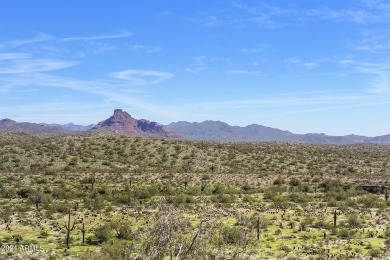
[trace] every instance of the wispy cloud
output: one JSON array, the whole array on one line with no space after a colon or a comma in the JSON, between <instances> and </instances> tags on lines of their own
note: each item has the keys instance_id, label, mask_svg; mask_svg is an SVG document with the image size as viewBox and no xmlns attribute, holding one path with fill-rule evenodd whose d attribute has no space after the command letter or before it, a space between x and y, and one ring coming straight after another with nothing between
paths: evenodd
<instances>
[{"instance_id":1,"label":"wispy cloud","mask_svg":"<svg viewBox=\"0 0 390 260\"><path fill-rule=\"evenodd\" d=\"M284 63L289 66L298 66L303 67L309 69L313 69L319 66L318 62L312 61L301 61L300 59L294 58L289 58L285 60Z\"/></svg>"},{"instance_id":2,"label":"wispy cloud","mask_svg":"<svg viewBox=\"0 0 390 260\"><path fill-rule=\"evenodd\" d=\"M102 97L109 102L113 102L117 105L120 104L133 107L133 108L159 115L172 120L179 118L177 110L167 108L169 107L157 105L147 101L140 97L135 95L137 91L129 93L130 88L128 81L124 80L123 81L111 80L80 80L69 78L50 75L43 73L32 73L28 74L23 74L17 77L0 78L0 83L2 83L13 88L28 86L35 86L53 88L62 88L74 90ZM163 74L156 73L163 77ZM171 74L167 73L165 77Z\"/></svg>"},{"instance_id":3,"label":"wispy cloud","mask_svg":"<svg viewBox=\"0 0 390 260\"><path fill-rule=\"evenodd\" d=\"M54 37L50 35L42 33L37 33L33 38L21 40L16 40L11 42L11 46L16 47L22 46L23 45L27 45L43 42L54 40Z\"/></svg>"},{"instance_id":4,"label":"wispy cloud","mask_svg":"<svg viewBox=\"0 0 390 260\"><path fill-rule=\"evenodd\" d=\"M44 34L39 34L30 39L6 42L0 54L0 93L5 93L12 98L17 98L21 96L18 92L31 90L38 91L43 91L48 88L70 90L86 94L115 106L130 107L134 110L138 110L147 113L161 116L172 120L177 118L178 111L167 107L158 105L148 101L151 97L146 96L145 88L140 88L140 86L157 84L174 77L175 73L155 70L131 70L117 71L109 74L110 77L101 77L96 79L86 80L56 76L50 72L75 66L84 61L85 55L97 52L111 51L117 47L105 41L129 37L133 33L123 32L117 34L107 35L58 38ZM61 103L62 107L57 104L58 115L72 114L70 102ZM158 52L158 48L153 49L146 45L137 45L145 51ZM3 108L9 113L10 109L17 111L17 107L0 106L0 113ZM41 117L44 113L44 108L36 112ZM42 104L32 105L31 109L38 109ZM79 60L69 60L69 57L75 57ZM68 109L66 113L59 109ZM33 99L28 102L33 103Z\"/></svg>"},{"instance_id":5,"label":"wispy cloud","mask_svg":"<svg viewBox=\"0 0 390 260\"><path fill-rule=\"evenodd\" d=\"M259 53L264 51L265 47L263 45L262 47L250 48L244 48L240 50L240 52L245 53Z\"/></svg>"},{"instance_id":6,"label":"wispy cloud","mask_svg":"<svg viewBox=\"0 0 390 260\"><path fill-rule=\"evenodd\" d=\"M127 81L133 85L137 86L146 85L151 85L156 84L169 79L175 76L175 74L169 72L165 72L153 70L124 70L126 71L121 71L110 73L109 75L114 78L123 80Z\"/></svg>"},{"instance_id":7,"label":"wispy cloud","mask_svg":"<svg viewBox=\"0 0 390 260\"><path fill-rule=\"evenodd\" d=\"M72 61L66 61L50 59L20 59L22 60L11 61L13 62L1 63L0 61L0 74L13 74L28 73L37 72L50 71L62 69L74 66L78 64L78 62Z\"/></svg>"},{"instance_id":8,"label":"wispy cloud","mask_svg":"<svg viewBox=\"0 0 390 260\"><path fill-rule=\"evenodd\" d=\"M353 72L366 75L370 76L367 78L368 85L365 91L371 94L377 94L378 96L384 94L390 94L390 59L377 59L374 61L361 61L351 58L344 58L346 59L341 59L337 62L344 68L350 68Z\"/></svg>"},{"instance_id":9,"label":"wispy cloud","mask_svg":"<svg viewBox=\"0 0 390 260\"><path fill-rule=\"evenodd\" d=\"M112 34L96 36L84 36L72 37L68 37L60 39L60 41L64 42L71 41L85 41L104 40L113 39L124 38L129 37L133 35L133 33L125 31L117 34Z\"/></svg>"},{"instance_id":10,"label":"wispy cloud","mask_svg":"<svg viewBox=\"0 0 390 260\"><path fill-rule=\"evenodd\" d=\"M361 51L365 51L374 54L382 54L387 53L390 49L390 31L388 28L384 30L368 30L364 31L362 35L362 39L355 44L354 44L353 48L356 50Z\"/></svg>"},{"instance_id":11,"label":"wispy cloud","mask_svg":"<svg viewBox=\"0 0 390 260\"><path fill-rule=\"evenodd\" d=\"M113 44L111 40L130 37L134 34L130 32L124 31L119 33L94 36L88 36L66 37L63 38L55 37L51 35L43 33L37 33L33 38L21 40L16 40L5 42L3 49L12 48L15 56L10 56L11 54L2 58L22 58L15 55L22 55L22 53L18 54L15 50L20 50L27 55L35 54L43 56L46 56L82 58L90 54L95 55L110 52L116 49L117 44Z\"/></svg>"},{"instance_id":12,"label":"wispy cloud","mask_svg":"<svg viewBox=\"0 0 390 260\"><path fill-rule=\"evenodd\" d=\"M279 96L267 98L257 99L232 100L216 102L204 103L196 104L202 106L210 106L208 107L217 106L225 106L237 108L251 108L265 106L302 106L311 105L338 104L342 104L354 102L361 100L366 97L362 95L313 95L308 97L288 96Z\"/></svg>"},{"instance_id":13,"label":"wispy cloud","mask_svg":"<svg viewBox=\"0 0 390 260\"><path fill-rule=\"evenodd\" d=\"M243 76L244 75L260 75L263 74L259 71L255 71L243 70L227 70L226 72L227 74Z\"/></svg>"},{"instance_id":14,"label":"wispy cloud","mask_svg":"<svg viewBox=\"0 0 390 260\"><path fill-rule=\"evenodd\" d=\"M4 86L0 87L0 93L6 93L10 91L11 89L11 87L9 86Z\"/></svg>"},{"instance_id":15,"label":"wispy cloud","mask_svg":"<svg viewBox=\"0 0 390 260\"><path fill-rule=\"evenodd\" d=\"M83 109L91 108L95 108L98 106L95 104L91 104L71 102L47 102L49 103L31 104L27 105L23 104L17 105L9 105L6 107L0 107L0 113L4 114L11 110L12 111L20 111L21 114L30 113L37 113L46 112L47 110L51 110L52 112L69 111L79 111Z\"/></svg>"},{"instance_id":16,"label":"wispy cloud","mask_svg":"<svg viewBox=\"0 0 390 260\"><path fill-rule=\"evenodd\" d=\"M103 119L101 112L106 108L106 104L91 104L84 102L82 103L69 101L71 102L52 102L33 104L9 105L5 107L0 107L0 114L5 115L10 115L12 112L12 119L13 119L19 122L52 123L68 123L70 122L78 124L85 124L96 123ZM79 112L83 110L83 114Z\"/></svg>"},{"instance_id":17,"label":"wispy cloud","mask_svg":"<svg viewBox=\"0 0 390 260\"><path fill-rule=\"evenodd\" d=\"M363 0L362 2L367 6L373 9L380 10L384 12L389 11L390 11L390 3L388 1L378 0Z\"/></svg>"},{"instance_id":18,"label":"wispy cloud","mask_svg":"<svg viewBox=\"0 0 390 260\"><path fill-rule=\"evenodd\" d=\"M373 75L373 78L371 80L371 86L366 90L369 92L378 94L389 93L390 91L390 60L375 63L365 62L358 62L352 63L354 69L358 72L364 74Z\"/></svg>"},{"instance_id":19,"label":"wispy cloud","mask_svg":"<svg viewBox=\"0 0 390 260\"><path fill-rule=\"evenodd\" d=\"M0 74L17 74L48 71L58 70L74 66L80 63L76 61L61 60L50 58L34 58L31 54L27 53L17 52L5 52L0 54Z\"/></svg>"},{"instance_id":20,"label":"wispy cloud","mask_svg":"<svg viewBox=\"0 0 390 260\"><path fill-rule=\"evenodd\" d=\"M348 22L358 24L358 25L380 23L388 24L390 19L390 8L388 2L376 0L367 0L359 1L351 7L346 8L336 7L332 7L332 4L324 5L317 7L311 8L306 5L289 5L288 3L283 5L269 4L262 1L251 2L238 0L233 2L232 7L229 12L225 11L217 11L206 16L202 19L203 25L209 27L232 26L243 28L251 24L268 29L276 29L288 26L301 26L308 22L315 20L331 20Z\"/></svg>"},{"instance_id":21,"label":"wispy cloud","mask_svg":"<svg viewBox=\"0 0 390 260\"><path fill-rule=\"evenodd\" d=\"M299 93L299 94L279 96L267 97L256 99L227 100L223 101L208 102L204 103L188 104L182 105L187 108L197 107L197 112L207 115L222 113L227 110L242 113L245 111L268 111L266 115L276 115L299 114L322 111L350 109L359 107L376 106L390 104L390 95L383 95L379 96L374 93L367 95L367 93L355 94L316 94L314 93L310 95ZM307 95L304 97L301 95Z\"/></svg>"},{"instance_id":22,"label":"wispy cloud","mask_svg":"<svg viewBox=\"0 0 390 260\"><path fill-rule=\"evenodd\" d=\"M366 101L366 103L363 99L361 102L332 105L328 105L322 106L303 109L296 109L287 111L270 113L271 114L267 114L271 116L279 115L283 115L300 114L317 112L326 111L339 110L355 108L378 106L386 105L390 104L390 97L386 97L388 98L381 100L377 100L376 98Z\"/></svg>"},{"instance_id":23,"label":"wispy cloud","mask_svg":"<svg viewBox=\"0 0 390 260\"><path fill-rule=\"evenodd\" d=\"M131 45L130 48L133 51L142 51L148 53L156 53L162 50L162 48L160 47L156 47L148 46L140 44L133 44L135 45Z\"/></svg>"},{"instance_id":24,"label":"wispy cloud","mask_svg":"<svg viewBox=\"0 0 390 260\"><path fill-rule=\"evenodd\" d=\"M10 60L21 59L25 59L30 58L31 55L27 53L0 53L0 61L3 60Z\"/></svg>"},{"instance_id":25,"label":"wispy cloud","mask_svg":"<svg viewBox=\"0 0 390 260\"><path fill-rule=\"evenodd\" d=\"M321 7L321 8L306 10L304 13L309 17L313 19L332 20L339 20L350 21L355 23L362 24L369 22L372 22L379 19L374 13L365 10L353 9L332 9L328 7Z\"/></svg>"},{"instance_id":26,"label":"wispy cloud","mask_svg":"<svg viewBox=\"0 0 390 260\"><path fill-rule=\"evenodd\" d=\"M287 8L283 8L276 6L271 5L261 2L256 5L250 5L242 3L234 2L234 7L241 11L245 12L246 14L245 18L246 22L250 22L269 29L273 29L281 27L286 25L285 21L282 22L280 18L283 17L288 17L293 16L297 13L295 10Z\"/></svg>"},{"instance_id":27,"label":"wispy cloud","mask_svg":"<svg viewBox=\"0 0 390 260\"><path fill-rule=\"evenodd\" d=\"M207 69L210 63L213 63L218 61L218 58L214 57L204 56L206 55L200 55L202 56L197 56L193 58L194 62L192 65L192 66L185 68L185 71L188 72L197 74Z\"/></svg>"},{"instance_id":28,"label":"wispy cloud","mask_svg":"<svg viewBox=\"0 0 390 260\"><path fill-rule=\"evenodd\" d=\"M365 24L384 23L388 24L390 16L390 7L389 3L383 1L373 0L364 0L354 6L355 7L340 9L334 9L327 7L323 7L312 9L303 10L302 14L314 19L333 20L349 21L358 24Z\"/></svg>"}]
</instances>

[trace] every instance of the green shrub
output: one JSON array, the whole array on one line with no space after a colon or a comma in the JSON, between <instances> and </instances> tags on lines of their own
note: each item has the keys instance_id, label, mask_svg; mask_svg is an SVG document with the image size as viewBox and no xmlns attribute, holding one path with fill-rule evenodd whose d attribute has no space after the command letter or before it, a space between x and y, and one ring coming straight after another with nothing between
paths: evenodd
<instances>
[{"instance_id":1,"label":"green shrub","mask_svg":"<svg viewBox=\"0 0 390 260\"><path fill-rule=\"evenodd\" d=\"M244 239L245 235L243 230L242 229L242 228L235 226L229 227L231 226L223 226L222 230L221 231L222 237L224 242L228 244L238 244L239 242L240 241Z\"/></svg>"},{"instance_id":2,"label":"green shrub","mask_svg":"<svg viewBox=\"0 0 390 260\"><path fill-rule=\"evenodd\" d=\"M363 196L358 199L358 203L363 205L366 208L384 208L386 207L386 203L385 201L380 199L379 196L371 194L366 194L368 195Z\"/></svg>"},{"instance_id":3,"label":"green shrub","mask_svg":"<svg viewBox=\"0 0 390 260\"><path fill-rule=\"evenodd\" d=\"M368 252L368 254L372 257L381 257L382 253L380 249L374 248L376 249L372 248L374 249L370 249Z\"/></svg>"},{"instance_id":4,"label":"green shrub","mask_svg":"<svg viewBox=\"0 0 390 260\"><path fill-rule=\"evenodd\" d=\"M285 184L285 180L282 178L278 177L275 181L274 179L273 185L278 186Z\"/></svg>"},{"instance_id":5,"label":"green shrub","mask_svg":"<svg viewBox=\"0 0 390 260\"><path fill-rule=\"evenodd\" d=\"M347 216L347 222L349 227L352 228L357 228L361 227L362 223L362 221L357 214L351 214Z\"/></svg>"},{"instance_id":6,"label":"green shrub","mask_svg":"<svg viewBox=\"0 0 390 260\"><path fill-rule=\"evenodd\" d=\"M96 237L100 242L104 242L108 240L114 236L113 231L110 224L105 224L101 226L100 226L96 229L94 233Z\"/></svg>"},{"instance_id":7,"label":"green shrub","mask_svg":"<svg viewBox=\"0 0 390 260\"><path fill-rule=\"evenodd\" d=\"M295 187L299 186L301 185L301 181L300 180L296 178L292 178L289 182L289 185Z\"/></svg>"}]
</instances>

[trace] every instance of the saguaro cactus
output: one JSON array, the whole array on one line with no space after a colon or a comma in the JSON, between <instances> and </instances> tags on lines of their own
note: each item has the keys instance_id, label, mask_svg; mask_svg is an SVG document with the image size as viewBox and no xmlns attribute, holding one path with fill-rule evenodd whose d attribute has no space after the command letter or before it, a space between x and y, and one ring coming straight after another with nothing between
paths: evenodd
<instances>
[{"instance_id":1,"label":"saguaro cactus","mask_svg":"<svg viewBox=\"0 0 390 260\"><path fill-rule=\"evenodd\" d=\"M338 214L336 210L334 210L333 215L333 219L334 221L333 222L335 228L337 224L337 216Z\"/></svg>"},{"instance_id":2,"label":"saguaro cactus","mask_svg":"<svg viewBox=\"0 0 390 260\"><path fill-rule=\"evenodd\" d=\"M84 222L82 222L82 228L80 230L82 233L82 244L84 247L85 243L85 235L86 231Z\"/></svg>"},{"instance_id":3,"label":"saguaro cactus","mask_svg":"<svg viewBox=\"0 0 390 260\"><path fill-rule=\"evenodd\" d=\"M94 187L95 182L96 184L96 179L94 174L93 177L92 175L89 179L89 183L91 184L91 188L93 191Z\"/></svg>"},{"instance_id":4,"label":"saguaro cactus","mask_svg":"<svg viewBox=\"0 0 390 260\"><path fill-rule=\"evenodd\" d=\"M256 223L257 238L258 241L260 238L260 216L257 216Z\"/></svg>"},{"instance_id":5,"label":"saguaro cactus","mask_svg":"<svg viewBox=\"0 0 390 260\"><path fill-rule=\"evenodd\" d=\"M72 226L71 223L71 210L69 207L68 216L68 220L66 224L65 223L66 235L66 246L69 250L69 248L70 232L74 230L76 222L74 220Z\"/></svg>"}]
</instances>

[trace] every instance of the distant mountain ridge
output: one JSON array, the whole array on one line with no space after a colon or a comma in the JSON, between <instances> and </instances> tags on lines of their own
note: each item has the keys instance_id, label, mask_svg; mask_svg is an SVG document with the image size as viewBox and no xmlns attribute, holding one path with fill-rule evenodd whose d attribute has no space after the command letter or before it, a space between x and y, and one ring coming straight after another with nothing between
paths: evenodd
<instances>
[{"instance_id":1,"label":"distant mountain ridge","mask_svg":"<svg viewBox=\"0 0 390 260\"><path fill-rule=\"evenodd\" d=\"M169 130L177 133L188 139L195 140L229 141L251 141L262 142L279 140L288 141L295 141L294 136L295 135L290 132L254 124L247 126L248 127L231 126L226 123L219 121L213 121L209 120L201 123L191 123L183 121L166 125L165 128Z\"/></svg>"},{"instance_id":2,"label":"distant mountain ridge","mask_svg":"<svg viewBox=\"0 0 390 260\"><path fill-rule=\"evenodd\" d=\"M187 139L194 140L223 141L244 142L267 142L272 141L293 142L297 142L315 144L350 144L367 143L390 144L390 135L374 137L368 137L355 135L337 136L330 136L323 134L317 134L313 133L305 134L296 134L278 129L255 124L252 124L245 127L236 126L232 126L220 121L212 121L208 120L200 123L192 123L184 121L175 122L165 126L167 130L175 132Z\"/></svg>"},{"instance_id":3,"label":"distant mountain ridge","mask_svg":"<svg viewBox=\"0 0 390 260\"><path fill-rule=\"evenodd\" d=\"M43 123L43 125L50 126L55 126L60 127L66 130L74 132L80 132L87 131L91 129L97 125L95 124L91 124L86 126L82 125L72 124L74 123L62 124L49 124Z\"/></svg>"},{"instance_id":4,"label":"distant mountain ridge","mask_svg":"<svg viewBox=\"0 0 390 260\"><path fill-rule=\"evenodd\" d=\"M192 140L219 141L234 142L269 142L273 141L288 142L296 142L314 144L336 144L340 145L368 143L381 144L390 144L390 134L376 137L370 137L355 135L335 136L331 136L321 133L296 134L278 129L264 126L256 124L252 124L244 127L236 126L232 126L224 122L210 120L199 123L192 123L184 121L174 122L166 126L143 119L138 120L132 117L126 112L120 109L116 109L111 117L100 122L96 125L81 126L70 123L65 125L57 124L49 124L43 123L39 124L24 122L19 123L10 119L4 119L0 120L0 131L5 132L23 132L38 133L61 134L74 134L80 132L98 132L119 134L123 135L150 136L164 138L182 138Z\"/></svg>"},{"instance_id":5,"label":"distant mountain ridge","mask_svg":"<svg viewBox=\"0 0 390 260\"><path fill-rule=\"evenodd\" d=\"M71 132L59 126L53 126L42 124L31 123L25 122L21 122L19 123L13 120L9 119L3 119L1 120L0 121L0 131L3 132L19 132L40 133L50 133L55 134L64 133L68 133Z\"/></svg>"}]
</instances>

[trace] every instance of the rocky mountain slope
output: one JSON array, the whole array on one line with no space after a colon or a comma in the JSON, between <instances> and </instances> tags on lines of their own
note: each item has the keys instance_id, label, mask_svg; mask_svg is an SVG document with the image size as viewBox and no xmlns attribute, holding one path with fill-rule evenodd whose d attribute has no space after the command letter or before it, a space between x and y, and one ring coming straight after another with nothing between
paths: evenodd
<instances>
[{"instance_id":1,"label":"rocky mountain slope","mask_svg":"<svg viewBox=\"0 0 390 260\"><path fill-rule=\"evenodd\" d=\"M163 126L155 122L151 122L147 120L143 119L138 120L132 117L126 112L120 109L116 109L113 116L103 121L99 122L96 126L89 130L89 132L95 132L112 133L126 135L141 135L158 137L169 138L181 138L178 134L166 131Z\"/></svg>"}]
</instances>

